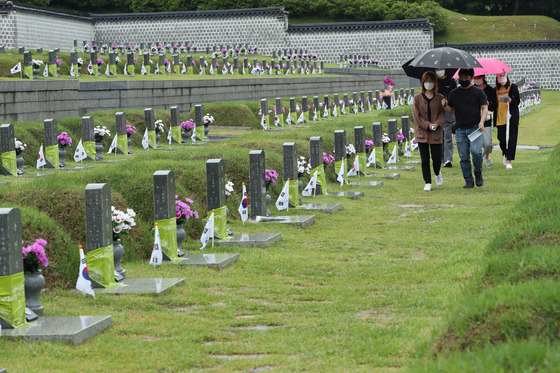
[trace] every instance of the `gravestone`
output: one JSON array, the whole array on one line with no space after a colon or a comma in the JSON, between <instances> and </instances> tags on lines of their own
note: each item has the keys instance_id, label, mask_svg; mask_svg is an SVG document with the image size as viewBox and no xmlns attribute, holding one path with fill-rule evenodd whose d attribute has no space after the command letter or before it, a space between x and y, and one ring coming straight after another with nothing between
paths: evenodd
<instances>
[{"instance_id":1,"label":"gravestone","mask_svg":"<svg viewBox=\"0 0 560 373\"><path fill-rule=\"evenodd\" d=\"M268 70L268 66L267 61L266 59L262 59L262 67L265 72L269 71Z\"/></svg>"},{"instance_id":2,"label":"gravestone","mask_svg":"<svg viewBox=\"0 0 560 373\"><path fill-rule=\"evenodd\" d=\"M403 97L404 93L404 89L402 87L400 90L400 97Z\"/></svg>"},{"instance_id":3,"label":"gravestone","mask_svg":"<svg viewBox=\"0 0 560 373\"><path fill-rule=\"evenodd\" d=\"M93 74L94 76L98 76L100 73L99 69L100 65L98 63L98 59L97 52L91 52L90 55L92 63L93 70Z\"/></svg>"},{"instance_id":4,"label":"gravestone","mask_svg":"<svg viewBox=\"0 0 560 373\"><path fill-rule=\"evenodd\" d=\"M199 104L195 106L195 119L196 129L195 127L196 135L197 139L202 140L207 140L208 131L207 127L204 126L203 117L203 106Z\"/></svg>"},{"instance_id":5,"label":"gravestone","mask_svg":"<svg viewBox=\"0 0 560 373\"><path fill-rule=\"evenodd\" d=\"M310 137L310 155L311 175L312 177L316 169L318 172L317 185L315 195L319 195L327 192L326 187L326 180L324 172L323 157L323 142L322 137L319 136L315 137ZM327 98L329 96L324 96Z\"/></svg>"},{"instance_id":6,"label":"gravestone","mask_svg":"<svg viewBox=\"0 0 560 373\"><path fill-rule=\"evenodd\" d=\"M77 63L78 55L76 51L72 51L71 53L70 51L70 60L71 64L75 65L77 69ZM78 75L77 73L76 75Z\"/></svg>"},{"instance_id":7,"label":"gravestone","mask_svg":"<svg viewBox=\"0 0 560 373\"><path fill-rule=\"evenodd\" d=\"M109 73L111 76L115 76L116 74L116 61L117 53L111 53L110 51L109 56Z\"/></svg>"},{"instance_id":8,"label":"gravestone","mask_svg":"<svg viewBox=\"0 0 560 373\"><path fill-rule=\"evenodd\" d=\"M128 52L127 55L127 61L126 72L127 74L132 76L135 75L134 59L134 55L132 52Z\"/></svg>"},{"instance_id":9,"label":"gravestone","mask_svg":"<svg viewBox=\"0 0 560 373\"><path fill-rule=\"evenodd\" d=\"M401 123L402 133L405 138L406 141L408 141L410 136L410 133L409 116L402 116L401 119Z\"/></svg>"},{"instance_id":10,"label":"gravestone","mask_svg":"<svg viewBox=\"0 0 560 373\"><path fill-rule=\"evenodd\" d=\"M160 54L159 57L159 73L164 75L167 74L165 63L166 55L164 54Z\"/></svg>"},{"instance_id":11,"label":"gravestone","mask_svg":"<svg viewBox=\"0 0 560 373\"><path fill-rule=\"evenodd\" d=\"M340 162L342 159L346 157L346 131L344 130L335 130L334 133L334 152L335 162ZM339 170L340 167L335 167L335 170Z\"/></svg>"},{"instance_id":12,"label":"gravestone","mask_svg":"<svg viewBox=\"0 0 560 373\"><path fill-rule=\"evenodd\" d=\"M276 114L279 120L279 123L282 127L285 123L283 106L282 99L282 98L276 98Z\"/></svg>"},{"instance_id":13,"label":"gravestone","mask_svg":"<svg viewBox=\"0 0 560 373\"><path fill-rule=\"evenodd\" d=\"M61 341L78 344L93 336L102 332L111 325L111 316L41 317L37 319L35 314L25 308L25 291L22 254L22 230L21 211L16 208L0 208L0 281L4 284L2 296L0 300L0 315L1 337L15 338L30 341L36 340L55 341ZM33 324L27 324L26 318L34 317Z\"/></svg>"},{"instance_id":14,"label":"gravestone","mask_svg":"<svg viewBox=\"0 0 560 373\"><path fill-rule=\"evenodd\" d=\"M380 103L380 91L378 90L376 90L375 93L376 102L379 103Z\"/></svg>"},{"instance_id":15,"label":"gravestone","mask_svg":"<svg viewBox=\"0 0 560 373\"><path fill-rule=\"evenodd\" d=\"M283 178L284 182L289 181L290 185L289 200L289 208L296 207L300 206L299 189L299 182L297 162L297 144L294 142L287 142L283 144Z\"/></svg>"},{"instance_id":16,"label":"gravestone","mask_svg":"<svg viewBox=\"0 0 560 373\"><path fill-rule=\"evenodd\" d=\"M336 107L340 106L339 95L340 94L334 94L333 96L334 105L338 106Z\"/></svg>"},{"instance_id":17,"label":"gravestone","mask_svg":"<svg viewBox=\"0 0 560 373\"><path fill-rule=\"evenodd\" d=\"M144 53L143 58L143 63L144 67L146 70L146 75L151 75L150 58L150 54L148 53Z\"/></svg>"},{"instance_id":18,"label":"gravestone","mask_svg":"<svg viewBox=\"0 0 560 373\"><path fill-rule=\"evenodd\" d=\"M170 116L171 124L170 122L172 134L171 139L172 143L181 143L182 141L182 130L180 126L180 115L179 110L177 106L174 106L170 107Z\"/></svg>"},{"instance_id":19,"label":"gravestone","mask_svg":"<svg viewBox=\"0 0 560 373\"><path fill-rule=\"evenodd\" d=\"M353 100L353 106L352 110L354 113L358 113L359 109L358 102L358 96L357 92L353 92L352 94Z\"/></svg>"},{"instance_id":20,"label":"gravestone","mask_svg":"<svg viewBox=\"0 0 560 373\"><path fill-rule=\"evenodd\" d=\"M314 104L314 119L316 113L316 119L313 120L319 120L320 116L321 118L322 113L320 113L319 97L318 96L314 96L313 100Z\"/></svg>"},{"instance_id":21,"label":"gravestone","mask_svg":"<svg viewBox=\"0 0 560 373\"><path fill-rule=\"evenodd\" d=\"M258 60L257 58L253 58L253 67L256 67L258 64Z\"/></svg>"},{"instance_id":22,"label":"gravestone","mask_svg":"<svg viewBox=\"0 0 560 373\"><path fill-rule=\"evenodd\" d=\"M360 170L360 174L363 175L367 174L366 170L367 158L365 147L365 130L363 126L354 126L354 132L355 148L357 156L359 156Z\"/></svg>"},{"instance_id":23,"label":"gravestone","mask_svg":"<svg viewBox=\"0 0 560 373\"><path fill-rule=\"evenodd\" d=\"M229 239L229 230L227 224L227 217L228 213L226 203L225 184L226 186L225 171L225 164L223 159L209 159L206 163L206 179L207 205L208 216L214 209L214 236L219 239L224 240Z\"/></svg>"},{"instance_id":24,"label":"gravestone","mask_svg":"<svg viewBox=\"0 0 560 373\"><path fill-rule=\"evenodd\" d=\"M186 68L188 74L192 74L193 72L193 61L192 56L189 55L188 57L187 55Z\"/></svg>"},{"instance_id":25,"label":"gravestone","mask_svg":"<svg viewBox=\"0 0 560 373\"><path fill-rule=\"evenodd\" d=\"M86 230L86 258L88 265L89 274L94 288L108 288L118 286L123 286L114 281L122 281L125 277L120 273L115 270L113 252L113 231L111 211L111 190L109 184L88 184L85 189L85 208Z\"/></svg>"},{"instance_id":26,"label":"gravestone","mask_svg":"<svg viewBox=\"0 0 560 373\"><path fill-rule=\"evenodd\" d=\"M37 48L37 54L42 54L43 52L43 48Z\"/></svg>"},{"instance_id":27,"label":"gravestone","mask_svg":"<svg viewBox=\"0 0 560 373\"><path fill-rule=\"evenodd\" d=\"M22 251L22 234L21 213L18 208L0 208L0 281L6 285L2 287L3 292L0 301L0 325L4 335L4 329L10 329L26 326L24 281Z\"/></svg>"},{"instance_id":28,"label":"gravestone","mask_svg":"<svg viewBox=\"0 0 560 373\"><path fill-rule=\"evenodd\" d=\"M32 69L33 71L32 64L32 56L31 52L26 51L22 53L24 58L23 65L23 77L28 79L32 79L33 78L33 74Z\"/></svg>"},{"instance_id":29,"label":"gravestone","mask_svg":"<svg viewBox=\"0 0 560 373\"><path fill-rule=\"evenodd\" d=\"M205 67L205 60L203 56L200 56L199 59L199 66L202 72L205 73L206 68Z\"/></svg>"},{"instance_id":30,"label":"gravestone","mask_svg":"<svg viewBox=\"0 0 560 373\"><path fill-rule=\"evenodd\" d=\"M44 121L44 152L46 164L45 168L51 169L55 169L59 168L59 159L58 144L57 135L58 137L57 128L57 123L56 119L48 119Z\"/></svg>"},{"instance_id":31,"label":"gravestone","mask_svg":"<svg viewBox=\"0 0 560 373\"><path fill-rule=\"evenodd\" d=\"M302 96L302 109L305 123L309 123L310 122L309 113L309 105L307 96Z\"/></svg>"},{"instance_id":32,"label":"gravestone","mask_svg":"<svg viewBox=\"0 0 560 373\"><path fill-rule=\"evenodd\" d=\"M92 116L83 116L82 119L82 143L86 152L87 156L85 160L86 161L100 160L96 158L95 140L94 129L94 122Z\"/></svg>"},{"instance_id":33,"label":"gravestone","mask_svg":"<svg viewBox=\"0 0 560 373\"><path fill-rule=\"evenodd\" d=\"M0 46L0 54L5 54L6 52L5 51L5 47L4 46Z\"/></svg>"},{"instance_id":34,"label":"gravestone","mask_svg":"<svg viewBox=\"0 0 560 373\"><path fill-rule=\"evenodd\" d=\"M145 124L146 129L147 127L148 133L148 143L149 149L154 149L157 147L156 142L155 122L155 118L154 109L153 108L145 108L144 110Z\"/></svg>"},{"instance_id":35,"label":"gravestone","mask_svg":"<svg viewBox=\"0 0 560 373\"><path fill-rule=\"evenodd\" d=\"M295 125L297 122L297 108L296 99L294 98L290 98L290 112L291 118L290 116L291 124Z\"/></svg>"},{"instance_id":36,"label":"gravestone","mask_svg":"<svg viewBox=\"0 0 560 373\"><path fill-rule=\"evenodd\" d=\"M291 61L289 60L286 61L286 66L285 70L287 71L291 70Z\"/></svg>"},{"instance_id":37,"label":"gravestone","mask_svg":"<svg viewBox=\"0 0 560 373\"><path fill-rule=\"evenodd\" d=\"M15 145L15 139L14 126L11 124L4 124L0 126L0 150L2 161L2 175L9 176L17 176L17 167Z\"/></svg>"},{"instance_id":38,"label":"gravestone","mask_svg":"<svg viewBox=\"0 0 560 373\"><path fill-rule=\"evenodd\" d=\"M368 104L373 106L373 91L369 90L371 91L368 91Z\"/></svg>"},{"instance_id":39,"label":"gravestone","mask_svg":"<svg viewBox=\"0 0 560 373\"><path fill-rule=\"evenodd\" d=\"M251 219L255 219L259 216L268 216L267 211L265 176L265 152L262 150L254 150L249 152L250 164L250 176L251 214Z\"/></svg>"},{"instance_id":40,"label":"gravestone","mask_svg":"<svg viewBox=\"0 0 560 373\"><path fill-rule=\"evenodd\" d=\"M326 110L327 114L329 112L330 106L330 100L329 95L324 95L324 103ZM321 114L323 114L322 112Z\"/></svg>"},{"instance_id":41,"label":"gravestone","mask_svg":"<svg viewBox=\"0 0 560 373\"><path fill-rule=\"evenodd\" d=\"M273 50L272 56L273 58L277 58L277 54L276 50Z\"/></svg>"},{"instance_id":42,"label":"gravestone","mask_svg":"<svg viewBox=\"0 0 560 373\"><path fill-rule=\"evenodd\" d=\"M156 171L153 175L153 192L154 214L154 221L158 224L161 242L161 247L164 260L170 261L174 261L178 259L177 235L177 231L175 209L175 176L173 171L167 170L163 171Z\"/></svg>"},{"instance_id":43,"label":"gravestone","mask_svg":"<svg viewBox=\"0 0 560 373\"><path fill-rule=\"evenodd\" d=\"M261 115L265 117L265 121L268 114L268 103L267 99L261 99Z\"/></svg>"},{"instance_id":44,"label":"gravestone","mask_svg":"<svg viewBox=\"0 0 560 373\"><path fill-rule=\"evenodd\" d=\"M128 140L126 126L126 112L117 112L115 115L116 128L117 138L117 147L116 154L128 154Z\"/></svg>"},{"instance_id":45,"label":"gravestone","mask_svg":"<svg viewBox=\"0 0 560 373\"><path fill-rule=\"evenodd\" d=\"M324 74L324 63L322 60L320 63L321 73Z\"/></svg>"},{"instance_id":46,"label":"gravestone","mask_svg":"<svg viewBox=\"0 0 560 373\"><path fill-rule=\"evenodd\" d=\"M248 62L248 58L245 57L243 60L243 68L247 69L249 64Z\"/></svg>"},{"instance_id":47,"label":"gravestone","mask_svg":"<svg viewBox=\"0 0 560 373\"><path fill-rule=\"evenodd\" d=\"M173 73L178 74L180 74L180 68L181 70L179 55L177 54L173 54Z\"/></svg>"},{"instance_id":48,"label":"gravestone","mask_svg":"<svg viewBox=\"0 0 560 373\"><path fill-rule=\"evenodd\" d=\"M343 96L343 100L346 108L345 110L351 110L351 108L349 106L349 96L348 94L344 94Z\"/></svg>"},{"instance_id":49,"label":"gravestone","mask_svg":"<svg viewBox=\"0 0 560 373\"><path fill-rule=\"evenodd\" d=\"M373 141L375 149L374 149L376 156L376 162L373 168L383 168L383 151L382 130L382 126L381 122L373 122L372 127Z\"/></svg>"},{"instance_id":50,"label":"gravestone","mask_svg":"<svg viewBox=\"0 0 560 373\"><path fill-rule=\"evenodd\" d=\"M415 89L414 88L410 88L410 92L412 93L410 93L413 97L415 94Z\"/></svg>"},{"instance_id":51,"label":"gravestone","mask_svg":"<svg viewBox=\"0 0 560 373\"><path fill-rule=\"evenodd\" d=\"M397 141L398 130L397 125L397 120L395 119L391 119L389 120L388 121L388 134L390 141L390 143L396 143Z\"/></svg>"},{"instance_id":52,"label":"gravestone","mask_svg":"<svg viewBox=\"0 0 560 373\"><path fill-rule=\"evenodd\" d=\"M365 91L361 91L360 94L361 102L361 106L363 105L364 112L366 109L366 100Z\"/></svg>"},{"instance_id":53,"label":"gravestone","mask_svg":"<svg viewBox=\"0 0 560 373\"><path fill-rule=\"evenodd\" d=\"M18 49L18 53L21 54L25 53L25 47L19 47Z\"/></svg>"}]
</instances>

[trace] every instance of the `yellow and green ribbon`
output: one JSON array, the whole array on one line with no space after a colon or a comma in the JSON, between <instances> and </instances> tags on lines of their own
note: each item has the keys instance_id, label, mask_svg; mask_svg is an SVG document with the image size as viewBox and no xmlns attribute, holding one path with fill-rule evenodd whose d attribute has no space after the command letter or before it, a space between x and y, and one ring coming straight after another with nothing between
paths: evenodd
<instances>
[{"instance_id":1,"label":"yellow and green ribbon","mask_svg":"<svg viewBox=\"0 0 560 373\"><path fill-rule=\"evenodd\" d=\"M59 152L58 145L52 145L45 147L45 157L47 161L53 165L55 169L60 167L59 166Z\"/></svg>"},{"instance_id":2,"label":"yellow and green ribbon","mask_svg":"<svg viewBox=\"0 0 560 373\"><path fill-rule=\"evenodd\" d=\"M356 156L359 156L359 168L361 173L365 175L366 175L367 154L365 152L363 153L357 153Z\"/></svg>"},{"instance_id":3,"label":"yellow and green ribbon","mask_svg":"<svg viewBox=\"0 0 560 373\"><path fill-rule=\"evenodd\" d=\"M114 264L113 243L111 245L93 250L86 254L86 258L90 279L94 281L105 288L110 288L126 286L127 285L117 283L114 278Z\"/></svg>"},{"instance_id":4,"label":"yellow and green ribbon","mask_svg":"<svg viewBox=\"0 0 560 373\"><path fill-rule=\"evenodd\" d=\"M49 74L53 77L57 77L57 67L56 63L48 66L48 70Z\"/></svg>"},{"instance_id":5,"label":"yellow and green ribbon","mask_svg":"<svg viewBox=\"0 0 560 373\"><path fill-rule=\"evenodd\" d=\"M154 150L157 146L156 139L156 134L155 130L151 131L148 131L148 142L149 146L151 146Z\"/></svg>"},{"instance_id":6,"label":"yellow and green ribbon","mask_svg":"<svg viewBox=\"0 0 560 373\"><path fill-rule=\"evenodd\" d=\"M196 137L197 137L202 140L205 140L204 130L204 126L197 126L195 127Z\"/></svg>"},{"instance_id":7,"label":"yellow and green ribbon","mask_svg":"<svg viewBox=\"0 0 560 373\"><path fill-rule=\"evenodd\" d=\"M24 66L23 71L23 76L28 78L29 79L33 79L33 67L31 66Z\"/></svg>"},{"instance_id":8,"label":"yellow and green ribbon","mask_svg":"<svg viewBox=\"0 0 560 373\"><path fill-rule=\"evenodd\" d=\"M227 215L226 206L219 207L221 208L214 209L214 236L221 240L225 240L229 239L227 231ZM212 212L213 211L208 211L208 217Z\"/></svg>"},{"instance_id":9,"label":"yellow and green ribbon","mask_svg":"<svg viewBox=\"0 0 560 373\"><path fill-rule=\"evenodd\" d=\"M24 275L23 271L15 274L4 276L0 276L0 318L2 319L12 326L18 328L28 326L25 314L25 298Z\"/></svg>"},{"instance_id":10,"label":"yellow and green ribbon","mask_svg":"<svg viewBox=\"0 0 560 373\"><path fill-rule=\"evenodd\" d=\"M347 174L348 170L348 163L346 159L344 161L344 180L345 184L348 184L348 178ZM342 160L338 161L335 161L335 171L338 176L338 174L339 172L343 162Z\"/></svg>"},{"instance_id":11,"label":"yellow and green ribbon","mask_svg":"<svg viewBox=\"0 0 560 373\"><path fill-rule=\"evenodd\" d=\"M127 71L129 75L135 75L135 68L134 64L130 64L128 65L127 66Z\"/></svg>"},{"instance_id":12,"label":"yellow and green ribbon","mask_svg":"<svg viewBox=\"0 0 560 373\"><path fill-rule=\"evenodd\" d=\"M376 164L380 166L382 168L384 167L383 152L383 147L381 146L377 147L374 148L374 149L376 156ZM374 167L376 167L375 164Z\"/></svg>"},{"instance_id":13,"label":"yellow and green ribbon","mask_svg":"<svg viewBox=\"0 0 560 373\"><path fill-rule=\"evenodd\" d=\"M162 252L172 261L178 260L177 245L177 223L176 216L168 219L157 220L158 227L161 245Z\"/></svg>"},{"instance_id":14,"label":"yellow and green ribbon","mask_svg":"<svg viewBox=\"0 0 560 373\"><path fill-rule=\"evenodd\" d=\"M178 143L181 143L182 141L182 131L181 126L177 125L172 127L172 140L173 140Z\"/></svg>"},{"instance_id":15,"label":"yellow and green ribbon","mask_svg":"<svg viewBox=\"0 0 560 373\"><path fill-rule=\"evenodd\" d=\"M99 65L98 67L97 63L92 63L93 72L94 74L92 75L97 76L98 76L99 70Z\"/></svg>"},{"instance_id":16,"label":"yellow and green ribbon","mask_svg":"<svg viewBox=\"0 0 560 373\"><path fill-rule=\"evenodd\" d=\"M95 161L96 155L95 143L92 141L87 141L83 142L83 145L87 156Z\"/></svg>"},{"instance_id":17,"label":"yellow and green ribbon","mask_svg":"<svg viewBox=\"0 0 560 373\"><path fill-rule=\"evenodd\" d=\"M9 173L10 171L11 176L16 176L17 174L17 169L16 154L15 149L14 151L10 151L2 153L2 167L8 171Z\"/></svg>"},{"instance_id":18,"label":"yellow and green ribbon","mask_svg":"<svg viewBox=\"0 0 560 373\"><path fill-rule=\"evenodd\" d=\"M299 183L298 179L293 179L295 180L289 180L289 204L295 207L299 207L299 188L298 183Z\"/></svg>"},{"instance_id":19,"label":"yellow and green ribbon","mask_svg":"<svg viewBox=\"0 0 560 373\"><path fill-rule=\"evenodd\" d=\"M318 172L317 177L317 185L320 185L322 193L325 194L327 193L327 186L325 173L324 168L324 164L322 164L312 169L310 173L312 176L316 171Z\"/></svg>"},{"instance_id":20,"label":"yellow and green ribbon","mask_svg":"<svg viewBox=\"0 0 560 373\"><path fill-rule=\"evenodd\" d=\"M124 154L128 154L128 138L126 134L122 135L118 135L117 138L117 148Z\"/></svg>"},{"instance_id":21,"label":"yellow and green ribbon","mask_svg":"<svg viewBox=\"0 0 560 373\"><path fill-rule=\"evenodd\" d=\"M176 74L180 74L180 65L174 65L173 68L174 73Z\"/></svg>"}]
</instances>

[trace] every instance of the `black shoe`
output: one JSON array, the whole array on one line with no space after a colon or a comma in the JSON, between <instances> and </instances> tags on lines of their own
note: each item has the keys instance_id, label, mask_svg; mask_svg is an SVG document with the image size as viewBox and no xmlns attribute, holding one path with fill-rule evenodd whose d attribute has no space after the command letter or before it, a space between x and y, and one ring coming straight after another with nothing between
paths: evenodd
<instances>
[{"instance_id":1,"label":"black shoe","mask_svg":"<svg viewBox=\"0 0 560 373\"><path fill-rule=\"evenodd\" d=\"M482 187L484 185L483 176L482 178L482 173L475 173L475 179L477 188L478 187Z\"/></svg>"},{"instance_id":2,"label":"black shoe","mask_svg":"<svg viewBox=\"0 0 560 373\"><path fill-rule=\"evenodd\" d=\"M466 189L469 188L474 188L474 181L471 177L471 179L466 179L466 184L462 187Z\"/></svg>"},{"instance_id":3,"label":"black shoe","mask_svg":"<svg viewBox=\"0 0 560 373\"><path fill-rule=\"evenodd\" d=\"M443 165L443 167L452 168L452 162L450 161L446 161Z\"/></svg>"}]
</instances>

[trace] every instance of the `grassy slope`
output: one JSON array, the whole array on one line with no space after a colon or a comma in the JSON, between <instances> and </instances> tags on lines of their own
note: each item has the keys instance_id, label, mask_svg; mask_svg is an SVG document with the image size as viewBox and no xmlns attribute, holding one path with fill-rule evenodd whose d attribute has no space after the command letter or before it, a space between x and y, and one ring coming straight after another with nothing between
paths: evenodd
<instances>
[{"instance_id":1,"label":"grassy slope","mask_svg":"<svg viewBox=\"0 0 560 373\"><path fill-rule=\"evenodd\" d=\"M68 291L47 270L48 289L41 297L47 316L90 314L112 314L113 328L80 346L70 346L60 343L27 343L0 339L4 365L10 371L25 371L40 365L43 371L113 370L120 371L178 371L209 368L218 371L247 371L256 367L275 366L280 371L397 371L422 358L416 347L431 344L433 330L438 330L451 305L462 299L462 285L475 274L486 248L514 204L522 198L538 173L534 163L545 163L552 151L520 151L512 173L498 166L485 173L486 187L464 192L460 168L444 169L445 186L424 194L420 170L402 173L398 181L385 181L384 188L344 187L348 190L364 190L367 196L357 201L318 196L318 202L343 202L344 211L331 215L316 213L316 224L305 229L270 225L241 225L240 220L229 220L234 232L282 232L282 242L266 249L246 248L230 249L218 247L206 252L241 252L241 260L224 271L168 266L153 269L138 259L149 256L152 223L151 176L156 169L173 169L177 174L178 194L193 198L199 211L204 204L204 160L223 156L226 162L226 175L238 188L227 204L236 215L240 185L248 173L248 152L252 149L266 149L267 167L281 171L281 145L287 141L297 141L300 155L309 156L309 136L323 135L325 152L332 153L334 129L346 129L349 142L353 142L353 126L365 125L370 139L370 123L410 113L408 109L350 116L284 132L239 131L240 139L202 147L186 147L173 151L146 152L135 147L130 161L118 164L97 164L94 169L81 172L59 172L59 176L33 180L20 179L3 188L2 205L29 205L23 210L27 238L45 234L55 239L47 249L54 265L76 268L75 252L78 243L83 241L83 188L89 182L109 182L116 205L137 209L139 224L132 236L122 239L126 251L124 263L128 277L187 277L187 284L158 297L138 295L85 297ZM521 119L522 127L555 127L552 122L539 123L545 108ZM184 246L196 253L201 223L197 222ZM263 354L255 359L222 360L214 354ZM254 325L268 325L276 327L265 332L241 328ZM560 138L554 131L542 143L553 146ZM531 142L532 131L520 136L520 143ZM272 193L274 199L280 190L277 185ZM112 113L105 120L112 124ZM549 103L546 91L542 100ZM95 113L96 122L104 119Z\"/></svg>"}]
</instances>

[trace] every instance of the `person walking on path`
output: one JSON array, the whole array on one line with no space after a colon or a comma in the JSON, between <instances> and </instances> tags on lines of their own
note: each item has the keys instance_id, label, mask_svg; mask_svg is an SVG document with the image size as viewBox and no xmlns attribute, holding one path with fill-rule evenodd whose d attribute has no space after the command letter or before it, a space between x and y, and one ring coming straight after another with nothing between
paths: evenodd
<instances>
[{"instance_id":1,"label":"person walking on path","mask_svg":"<svg viewBox=\"0 0 560 373\"><path fill-rule=\"evenodd\" d=\"M441 161L444 167L452 167L453 157L453 127L455 122L455 118L454 114L445 113L445 120L443 126L443 148ZM435 72L438 78L437 92L443 95L443 97L447 99L451 91L457 87L456 81L450 76L446 75L446 69L436 69Z\"/></svg>"},{"instance_id":2,"label":"person walking on path","mask_svg":"<svg viewBox=\"0 0 560 373\"><path fill-rule=\"evenodd\" d=\"M493 87L489 86L485 78L485 75L481 75L479 76L475 76L473 80L475 85L476 86L484 91L485 94L488 101L488 113L485 120L484 125L485 129L482 140L482 149L486 164L487 168L491 168L493 166L493 162L489 155L492 153L493 148L492 139L492 128L493 126L492 117L490 113L495 111L497 107L497 98L495 89Z\"/></svg>"},{"instance_id":3,"label":"person walking on path","mask_svg":"<svg viewBox=\"0 0 560 373\"><path fill-rule=\"evenodd\" d=\"M462 172L465 180L465 184L462 188L473 188L476 180L476 185L480 187L484 185L482 174L482 140L481 136L476 136L475 132L479 131L481 135L484 130L484 124L488 111L488 103L484 91L470 84L474 74L474 69L460 69L459 74L459 80L460 86L451 91L448 99L443 99L444 110L448 113L455 113L456 123L456 139ZM472 171L474 167L475 180L473 180ZM472 155L472 166L470 156L470 152Z\"/></svg>"},{"instance_id":4,"label":"person walking on path","mask_svg":"<svg viewBox=\"0 0 560 373\"><path fill-rule=\"evenodd\" d=\"M437 186L441 186L443 182L441 171L442 133L442 125L444 124L445 114L442 102L444 96L438 93L438 80L435 73L431 71L428 71L423 74L421 81L421 86L422 92L415 95L413 105L414 131L420 153L423 178L425 183L424 191L431 191L432 183L430 165L430 151Z\"/></svg>"},{"instance_id":5,"label":"person walking on path","mask_svg":"<svg viewBox=\"0 0 560 373\"><path fill-rule=\"evenodd\" d=\"M496 74L496 93L498 101L497 108L494 116L494 120L498 130L498 138L503 155L503 162L506 169L512 169L511 161L515 159L516 149L518 136L519 118L519 109L520 97L518 88L516 84L510 82L509 78L506 73ZM508 109L511 116L509 119L509 135L507 121Z\"/></svg>"}]
</instances>

